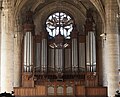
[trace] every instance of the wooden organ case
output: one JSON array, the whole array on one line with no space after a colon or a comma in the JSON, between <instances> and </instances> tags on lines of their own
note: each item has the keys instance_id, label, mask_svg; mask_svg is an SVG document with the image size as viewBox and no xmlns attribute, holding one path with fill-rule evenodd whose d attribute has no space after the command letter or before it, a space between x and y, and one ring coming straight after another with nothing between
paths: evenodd
<instances>
[{"instance_id":1,"label":"wooden organ case","mask_svg":"<svg viewBox=\"0 0 120 97\"><path fill-rule=\"evenodd\" d=\"M42 32L41 35L35 35L34 32L34 27L35 29L34 23L32 17L32 12L30 11L27 12L25 22L23 26L24 30L24 45L23 52L24 52L23 56L22 81L22 87L16 88L14 88L15 94L17 96L47 96L65 96L94 97L106 97L107 95L107 88L105 87L100 86L98 80L99 76L97 67L96 58L95 51L96 53L95 42L95 24L90 9L87 13L85 27L84 25L86 35L78 35L78 31L75 27L71 33L71 39L68 39L64 40L62 36L58 34L56 37L56 43L60 43L64 41L65 43L69 44L66 48L62 48L62 50L60 47L56 48L52 48L48 45L53 45L54 41L48 39L48 33L46 32Z\"/></svg>"}]
</instances>

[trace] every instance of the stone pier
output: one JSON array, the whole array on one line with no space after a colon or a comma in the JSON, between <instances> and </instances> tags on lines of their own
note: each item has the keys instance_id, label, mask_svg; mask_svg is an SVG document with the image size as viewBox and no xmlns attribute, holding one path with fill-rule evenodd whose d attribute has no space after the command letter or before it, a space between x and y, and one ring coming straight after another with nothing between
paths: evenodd
<instances>
[{"instance_id":1,"label":"stone pier","mask_svg":"<svg viewBox=\"0 0 120 97\"><path fill-rule=\"evenodd\" d=\"M4 0L3 5L4 8L3 13L4 15L1 16L1 26L2 24L1 31L1 92L6 92L11 93L11 92L13 89L14 79L13 81L14 75L14 69L13 67L14 63L13 48L14 45L13 44L14 37L13 36L13 19L12 21L13 17L12 12L10 8L11 8L10 5L7 4L7 0Z\"/></svg>"},{"instance_id":2,"label":"stone pier","mask_svg":"<svg viewBox=\"0 0 120 97\"><path fill-rule=\"evenodd\" d=\"M119 73L118 73L119 57L119 38L118 29L117 18L116 16L118 11L117 10L117 0L106 0L105 8L106 16L106 25L105 29L106 27L105 31L106 35L106 40L104 44L105 44L104 51L104 62L103 66L104 64L103 69L103 82L104 86L107 86L108 88L108 96L109 96L113 97L115 94L115 93L119 86L117 85L119 84L118 81Z\"/></svg>"}]
</instances>

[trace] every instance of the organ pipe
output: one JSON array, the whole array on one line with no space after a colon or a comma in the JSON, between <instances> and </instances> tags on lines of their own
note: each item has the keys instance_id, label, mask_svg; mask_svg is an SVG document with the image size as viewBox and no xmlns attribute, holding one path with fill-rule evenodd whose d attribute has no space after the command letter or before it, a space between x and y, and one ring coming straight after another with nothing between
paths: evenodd
<instances>
[{"instance_id":1,"label":"organ pipe","mask_svg":"<svg viewBox=\"0 0 120 97\"><path fill-rule=\"evenodd\" d=\"M33 40L31 32L26 32L25 36L23 37L25 37L24 40L24 71L27 72L31 72L32 71L33 63L33 47L32 43L33 45Z\"/></svg>"},{"instance_id":2,"label":"organ pipe","mask_svg":"<svg viewBox=\"0 0 120 97\"><path fill-rule=\"evenodd\" d=\"M64 60L63 62L63 49L55 49L55 64L56 66L55 67L57 72L62 72L64 67L63 64Z\"/></svg>"},{"instance_id":3,"label":"organ pipe","mask_svg":"<svg viewBox=\"0 0 120 97\"><path fill-rule=\"evenodd\" d=\"M78 47L77 43L78 45L77 40L77 32L75 27L74 30L72 33L72 71L77 71L79 66L78 65Z\"/></svg>"},{"instance_id":4,"label":"organ pipe","mask_svg":"<svg viewBox=\"0 0 120 97\"><path fill-rule=\"evenodd\" d=\"M95 22L93 18L93 12L90 8L88 11L87 9L86 20L85 28L86 38L86 61L87 71L91 72L95 72L96 70L96 45L95 40L96 42L95 37Z\"/></svg>"},{"instance_id":5,"label":"organ pipe","mask_svg":"<svg viewBox=\"0 0 120 97\"><path fill-rule=\"evenodd\" d=\"M85 71L85 43L79 43L79 67L80 71Z\"/></svg>"},{"instance_id":6,"label":"organ pipe","mask_svg":"<svg viewBox=\"0 0 120 97\"><path fill-rule=\"evenodd\" d=\"M76 39L72 39L72 71L76 71L78 68L78 57L77 44L77 39L75 38Z\"/></svg>"},{"instance_id":7,"label":"organ pipe","mask_svg":"<svg viewBox=\"0 0 120 97\"><path fill-rule=\"evenodd\" d=\"M91 71L92 72L97 70L95 70L96 62L96 48L95 44L96 46L95 41L95 37L94 32L91 31L91 33L90 31L86 37L86 49L87 49L86 53L87 59L86 58L87 66L87 71Z\"/></svg>"},{"instance_id":8,"label":"organ pipe","mask_svg":"<svg viewBox=\"0 0 120 97\"><path fill-rule=\"evenodd\" d=\"M24 56L23 61L23 66L24 64L23 69L23 71L26 72L32 72L33 68L33 41L34 29L34 25L33 21L32 16L33 13L31 11L27 11L24 26L23 24L24 34L24 51L23 58Z\"/></svg>"},{"instance_id":9,"label":"organ pipe","mask_svg":"<svg viewBox=\"0 0 120 97\"><path fill-rule=\"evenodd\" d=\"M40 57L41 59L41 43L36 43L36 71L40 70L41 62Z\"/></svg>"},{"instance_id":10,"label":"organ pipe","mask_svg":"<svg viewBox=\"0 0 120 97\"><path fill-rule=\"evenodd\" d=\"M65 51L65 71L71 71L71 49L70 48L66 48Z\"/></svg>"},{"instance_id":11,"label":"organ pipe","mask_svg":"<svg viewBox=\"0 0 120 97\"><path fill-rule=\"evenodd\" d=\"M54 71L55 65L55 61L54 63L55 59L55 49L53 49L49 48L49 55L48 53L49 57L49 64L48 67L49 65L48 69L51 71Z\"/></svg>"},{"instance_id":12,"label":"organ pipe","mask_svg":"<svg viewBox=\"0 0 120 97\"><path fill-rule=\"evenodd\" d=\"M42 38L43 36L42 41L42 46L41 49L42 47L41 52L41 72L47 72L47 58L48 60L47 55L47 36L45 32L43 33L42 34Z\"/></svg>"}]
</instances>

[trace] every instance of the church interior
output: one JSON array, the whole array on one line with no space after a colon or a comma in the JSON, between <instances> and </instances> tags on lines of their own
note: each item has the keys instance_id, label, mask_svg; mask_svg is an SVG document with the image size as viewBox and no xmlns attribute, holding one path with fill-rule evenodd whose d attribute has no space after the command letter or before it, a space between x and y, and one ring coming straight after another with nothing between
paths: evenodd
<instances>
[{"instance_id":1,"label":"church interior","mask_svg":"<svg viewBox=\"0 0 120 97\"><path fill-rule=\"evenodd\" d=\"M120 88L120 32L120 0L0 0L0 64L0 93L9 93L14 92L15 97L74 97L114 97L116 93Z\"/></svg>"}]
</instances>

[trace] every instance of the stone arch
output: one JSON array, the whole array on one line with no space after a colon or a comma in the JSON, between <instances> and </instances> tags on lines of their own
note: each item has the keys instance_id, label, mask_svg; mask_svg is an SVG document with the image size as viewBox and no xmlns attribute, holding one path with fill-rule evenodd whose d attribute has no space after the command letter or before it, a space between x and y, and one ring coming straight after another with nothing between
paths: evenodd
<instances>
[{"instance_id":1,"label":"stone arch","mask_svg":"<svg viewBox=\"0 0 120 97\"><path fill-rule=\"evenodd\" d=\"M87 2L91 2L97 10L100 15L101 18L103 23L106 23L105 22L105 18L104 9L102 4L100 0L92 1L94 0L90 0ZM17 1L16 2L16 6L15 6L17 10L15 10L15 16L17 16L21 11L24 6L27 6L27 4L29 0L19 0ZM37 0L35 4L33 4L33 6L31 8L32 11L36 11L34 10L41 4L45 2L44 0ZM68 5L67 2L66 4ZM54 4L56 3L52 3ZM49 5L51 5L50 3ZM57 5L53 5L55 6ZM69 3L69 5L70 5L70 4ZM65 6L66 6L66 5L65 4ZM52 5L52 7L53 7L53 6ZM74 7L75 7L75 6L74 5ZM84 15L85 15L85 14L84 13ZM104 24L104 25L105 25L106 24Z\"/></svg>"}]
</instances>

